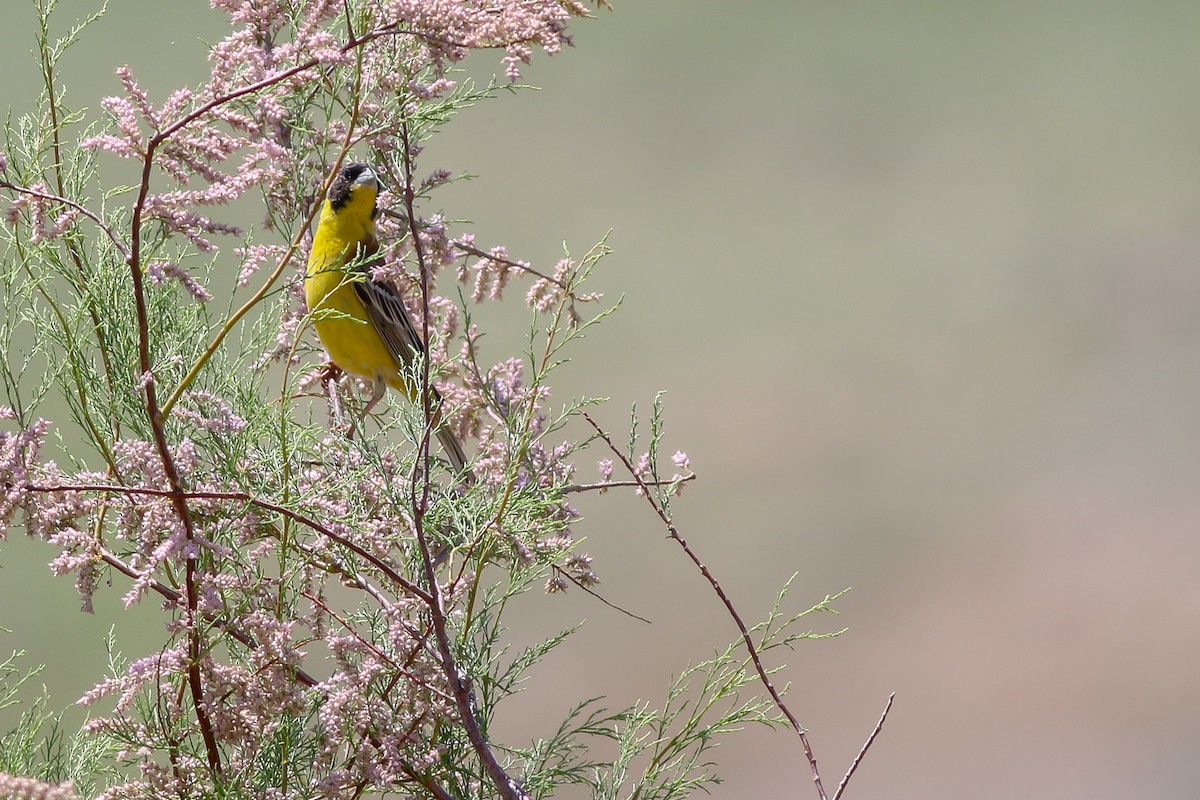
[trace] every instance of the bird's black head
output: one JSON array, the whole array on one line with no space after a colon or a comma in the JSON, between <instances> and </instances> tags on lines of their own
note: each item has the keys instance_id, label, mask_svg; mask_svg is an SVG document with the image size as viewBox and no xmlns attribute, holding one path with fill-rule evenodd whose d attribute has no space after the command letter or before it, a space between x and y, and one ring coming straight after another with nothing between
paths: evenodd
<instances>
[{"instance_id":1,"label":"bird's black head","mask_svg":"<svg viewBox=\"0 0 1200 800\"><path fill-rule=\"evenodd\" d=\"M334 210L341 210L349 201L353 193L361 189L369 189L372 196L372 204L379 185L376 173L370 166L364 163L352 163L344 165L331 185L328 194L328 198ZM373 208L372 217L376 214Z\"/></svg>"}]
</instances>

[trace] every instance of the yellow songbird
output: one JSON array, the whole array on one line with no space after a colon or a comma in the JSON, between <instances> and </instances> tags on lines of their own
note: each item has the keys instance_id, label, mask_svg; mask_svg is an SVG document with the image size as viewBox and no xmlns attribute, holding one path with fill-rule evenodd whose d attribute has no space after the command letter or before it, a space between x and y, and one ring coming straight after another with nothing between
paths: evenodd
<instances>
[{"instance_id":1,"label":"yellow songbird","mask_svg":"<svg viewBox=\"0 0 1200 800\"><path fill-rule=\"evenodd\" d=\"M375 223L379 180L374 170L364 163L345 164L331 185L322 209L307 265L305 284L306 299L319 337L334 364L349 373L372 381L375 390L364 411L364 415L379 402L388 387L397 389L416 402L418 389L408 384L401 370L419 355L426 356L426 346L406 311L402 298L391 285L370 279L370 264L379 254ZM462 445L442 421L440 413L441 395L431 387L435 430L455 471L462 471L467 461Z\"/></svg>"}]
</instances>

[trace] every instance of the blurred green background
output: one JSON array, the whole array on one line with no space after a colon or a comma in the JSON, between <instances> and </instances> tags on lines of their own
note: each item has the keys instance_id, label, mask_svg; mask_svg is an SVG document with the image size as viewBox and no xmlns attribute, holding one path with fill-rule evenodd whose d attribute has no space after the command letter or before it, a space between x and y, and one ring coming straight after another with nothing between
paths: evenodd
<instances>
[{"instance_id":1,"label":"blurred green background","mask_svg":"<svg viewBox=\"0 0 1200 800\"><path fill-rule=\"evenodd\" d=\"M898 694L889 723L851 785L848 798L1193 797L1200 780L1200 591L1197 587L1200 460L1200 5L1193 2L745 2L617 1L616 11L574 26L577 47L553 59L538 57L525 78L544 90L502 97L459 116L429 148L422 164L478 174L437 197L448 216L471 219L480 243L550 266L566 241L576 255L614 229L596 287L627 300L556 378L556 392L613 396L601 420L623 431L629 404L667 388L668 450L686 449L700 475L677 506L679 525L749 618L759 618L793 571L797 608L852 585L827 627L851 626L844 638L801 646L778 678L810 734L828 786L835 785L893 690ZM574 699L606 693L614 706L661 696L669 674L737 635L717 601L635 497L585 500L587 542L609 599L655 620L649 627L626 619L582 594L528 598L522 640L588 617L585 631L545 663L505 724L513 738L544 734ZM97 110L99 97L117 92L113 67L130 62L156 98L204 75L202 39L217 39L220 19L203 1L114 0L67 62L71 103ZM60 705L77 698L104 662L98 625L77 613L71 583L48 576L49 549L12 534L0 573L0 649L26 647ZM719 748L724 797L815 797L795 737L753 730ZM27 108L36 89L29 4L9 0L0 57L12 109ZM119 621L127 641L155 641L162 625L152 607ZM525 331L520 321L491 335L487 357L501 358ZM94 4L62 0L61 26ZM101 612L115 617L121 585L106 593ZM470 62L483 75L498 67L485 53Z\"/></svg>"}]
</instances>

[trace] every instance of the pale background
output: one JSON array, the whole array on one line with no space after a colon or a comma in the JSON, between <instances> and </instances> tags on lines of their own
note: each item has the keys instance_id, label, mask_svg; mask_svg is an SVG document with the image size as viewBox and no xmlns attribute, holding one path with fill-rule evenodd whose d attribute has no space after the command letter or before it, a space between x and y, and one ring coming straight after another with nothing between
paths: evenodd
<instances>
[{"instance_id":1,"label":"pale background","mask_svg":"<svg viewBox=\"0 0 1200 800\"><path fill-rule=\"evenodd\" d=\"M449 216L475 220L479 241L549 266L565 240L576 254L614 228L597 287L627 301L554 382L559 393L612 395L604 423L623 431L629 404L667 388L668 450L687 449L700 476L677 507L679 525L749 618L758 618L794 571L796 608L852 585L827 627L850 626L844 639L801 646L782 675L832 788L893 690L898 696L888 725L849 789L848 798L1194 797L1200 780L1200 645L1197 523L1200 518L1200 5L1193 2L699 2L618 0L616 11L575 26L578 47L526 71L545 90L501 97L460 116L430 148L423 166L467 170L481 177L439 196ZM629 621L581 594L529 600L523 639L588 617L584 632L546 663L506 723L514 738L547 732L573 699L607 693L613 706L659 697L670 673L737 635L718 603L638 501L585 502L584 534L609 598L655 620L652 627ZM75 106L116 91L113 66L131 62L160 101L167 89L201 76L199 37L217 38L216 15L202 2L118 0L68 62ZM96 621L79 616L71 587L42 568L50 553L12 536L0 575L0 650L26 648L60 705L78 697L104 660ZM719 748L724 798L815 796L795 737L753 731ZM0 61L10 102L22 110L33 90L28 4L7 0ZM120 626L130 649L161 631L151 607ZM489 339L492 357L523 333L517 322ZM63 0L63 23L89 4Z\"/></svg>"}]
</instances>

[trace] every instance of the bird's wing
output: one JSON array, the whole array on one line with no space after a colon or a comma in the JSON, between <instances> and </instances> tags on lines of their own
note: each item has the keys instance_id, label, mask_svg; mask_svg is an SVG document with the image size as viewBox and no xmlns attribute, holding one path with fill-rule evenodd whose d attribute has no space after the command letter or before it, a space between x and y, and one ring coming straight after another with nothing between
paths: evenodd
<instances>
[{"instance_id":1,"label":"bird's wing","mask_svg":"<svg viewBox=\"0 0 1200 800\"><path fill-rule=\"evenodd\" d=\"M367 277L366 280L354 282L353 286L368 313L372 324L399 364L403 366L411 365L418 354L424 356L426 352L425 346L410 317L398 291L390 285Z\"/></svg>"},{"instance_id":2,"label":"bird's wing","mask_svg":"<svg viewBox=\"0 0 1200 800\"><path fill-rule=\"evenodd\" d=\"M425 344L409 316L402 298L397 290L389 284L371 279L368 272L372 262L368 261L364 267L368 274L367 279L353 283L354 288L367 311L371 323L398 363L403 367L410 366L418 353L423 357L427 355ZM430 386L438 437L455 469L461 471L468 461L461 444L450 430L446 428L440 414L442 398L436 388ZM418 392L414 390L409 393L414 399L418 397Z\"/></svg>"}]
</instances>

